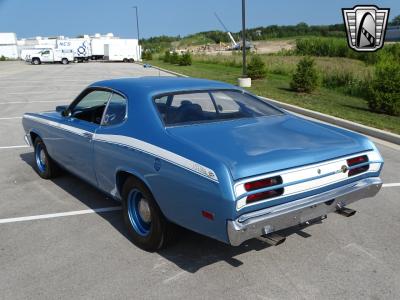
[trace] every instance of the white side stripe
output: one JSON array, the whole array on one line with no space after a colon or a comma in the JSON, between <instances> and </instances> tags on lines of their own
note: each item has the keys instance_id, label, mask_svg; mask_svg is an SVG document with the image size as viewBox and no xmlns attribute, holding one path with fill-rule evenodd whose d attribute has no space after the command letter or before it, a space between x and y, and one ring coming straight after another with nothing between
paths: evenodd
<instances>
[{"instance_id":1,"label":"white side stripe","mask_svg":"<svg viewBox=\"0 0 400 300\"><path fill-rule=\"evenodd\" d=\"M127 136L117 135L95 134L93 136L93 140L121 145L136 149L142 152L144 152L160 158L169 162L206 178L217 183L218 179L214 171L204 166L177 154L162 148L138 139L132 138ZM40 123L71 132L82 136L87 131L68 125L63 124L35 116L25 114L24 118L32 119Z\"/></svg>"},{"instance_id":2,"label":"white side stripe","mask_svg":"<svg viewBox=\"0 0 400 300\"><path fill-rule=\"evenodd\" d=\"M23 117L23 118L30 119L34 120L40 123L47 125L64 130L80 135L83 135L84 133L88 133L88 131L68 125L63 124L42 118L25 114Z\"/></svg>"},{"instance_id":3,"label":"white side stripe","mask_svg":"<svg viewBox=\"0 0 400 300\"><path fill-rule=\"evenodd\" d=\"M218 179L214 171L204 166L177 154L167 150L146 142L133 138L125 136L117 135L112 135L96 134L93 139L95 140L113 143L131 147L150 154L156 156L160 158L168 161L174 164L189 170L208 179L218 182Z\"/></svg>"},{"instance_id":4,"label":"white side stripe","mask_svg":"<svg viewBox=\"0 0 400 300\"><path fill-rule=\"evenodd\" d=\"M95 213L99 213L115 211L121 210L121 206L117 206L115 207L109 207L83 210L58 213L40 215L21 217L20 217L0 219L0 224L19 222L37 220L62 217L68 216L79 215Z\"/></svg>"}]
</instances>

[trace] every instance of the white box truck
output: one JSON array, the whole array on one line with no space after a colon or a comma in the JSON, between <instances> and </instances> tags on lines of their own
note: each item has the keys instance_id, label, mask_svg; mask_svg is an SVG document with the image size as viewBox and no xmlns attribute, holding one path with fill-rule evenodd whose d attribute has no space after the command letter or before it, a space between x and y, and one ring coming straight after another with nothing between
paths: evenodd
<instances>
[{"instance_id":1,"label":"white box truck","mask_svg":"<svg viewBox=\"0 0 400 300\"><path fill-rule=\"evenodd\" d=\"M93 38L91 42L92 55L92 59L102 59L112 61L120 61L127 62L140 61L141 54L141 50L138 44L138 39L130 39L108 38Z\"/></svg>"},{"instance_id":2,"label":"white box truck","mask_svg":"<svg viewBox=\"0 0 400 300\"><path fill-rule=\"evenodd\" d=\"M57 49L72 50L72 51L74 55L74 59L79 62L81 62L88 61L91 56L91 46L90 39L88 38L72 38L70 39L61 39L57 40Z\"/></svg>"},{"instance_id":3,"label":"white box truck","mask_svg":"<svg viewBox=\"0 0 400 300\"><path fill-rule=\"evenodd\" d=\"M55 49L49 48L45 48L41 49L26 49L21 51L21 58L28 62L29 62L35 65L38 65L42 63L58 63L67 64L74 61L74 56L72 50Z\"/></svg>"}]
</instances>

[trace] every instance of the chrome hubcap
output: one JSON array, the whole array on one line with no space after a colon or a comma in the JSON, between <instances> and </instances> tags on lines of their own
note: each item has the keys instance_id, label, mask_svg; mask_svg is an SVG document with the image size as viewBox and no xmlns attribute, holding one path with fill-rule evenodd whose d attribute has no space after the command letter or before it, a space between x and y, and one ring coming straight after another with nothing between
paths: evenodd
<instances>
[{"instance_id":1,"label":"chrome hubcap","mask_svg":"<svg viewBox=\"0 0 400 300\"><path fill-rule=\"evenodd\" d=\"M40 161L44 166L46 163L46 157L43 149L42 148L39 155Z\"/></svg>"},{"instance_id":2,"label":"chrome hubcap","mask_svg":"<svg viewBox=\"0 0 400 300\"><path fill-rule=\"evenodd\" d=\"M129 220L133 228L138 234L142 236L146 236L149 234L151 227L151 210L148 202L143 196L141 192L137 189L133 189L130 193L127 200L127 207Z\"/></svg>"},{"instance_id":3,"label":"chrome hubcap","mask_svg":"<svg viewBox=\"0 0 400 300\"><path fill-rule=\"evenodd\" d=\"M139 200L138 207L139 215L144 222L149 223L151 222L151 213L149 205L146 199L142 198Z\"/></svg>"},{"instance_id":4,"label":"chrome hubcap","mask_svg":"<svg viewBox=\"0 0 400 300\"><path fill-rule=\"evenodd\" d=\"M40 172L45 172L46 168L46 155L45 151L42 146L43 145L38 144L36 147L35 152L35 157L36 163Z\"/></svg>"}]
</instances>

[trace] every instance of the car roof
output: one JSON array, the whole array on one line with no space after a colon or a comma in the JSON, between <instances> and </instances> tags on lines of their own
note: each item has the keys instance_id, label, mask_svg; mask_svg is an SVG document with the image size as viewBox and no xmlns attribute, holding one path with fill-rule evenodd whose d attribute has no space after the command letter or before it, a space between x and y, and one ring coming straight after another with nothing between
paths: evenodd
<instances>
[{"instance_id":1,"label":"car roof","mask_svg":"<svg viewBox=\"0 0 400 300\"><path fill-rule=\"evenodd\" d=\"M139 94L143 95L154 96L160 94L175 92L189 91L225 89L230 89L241 90L241 89L233 85L217 81L195 78L188 78L168 76L147 76L149 77L127 78L123 78L99 81L90 85L90 87L104 87L114 89L128 95L135 95Z\"/></svg>"}]
</instances>

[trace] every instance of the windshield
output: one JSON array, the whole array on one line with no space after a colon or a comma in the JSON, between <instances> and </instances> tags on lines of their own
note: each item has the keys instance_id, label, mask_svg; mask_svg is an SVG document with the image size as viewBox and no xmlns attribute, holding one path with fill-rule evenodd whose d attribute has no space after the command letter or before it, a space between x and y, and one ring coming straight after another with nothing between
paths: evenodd
<instances>
[{"instance_id":1,"label":"windshield","mask_svg":"<svg viewBox=\"0 0 400 300\"><path fill-rule=\"evenodd\" d=\"M238 91L222 90L217 91L197 92L173 94L166 95L154 98L154 102L165 125L169 126L185 124L211 122L235 119L247 118L251 118L281 114L283 113L253 96Z\"/></svg>"}]
</instances>

